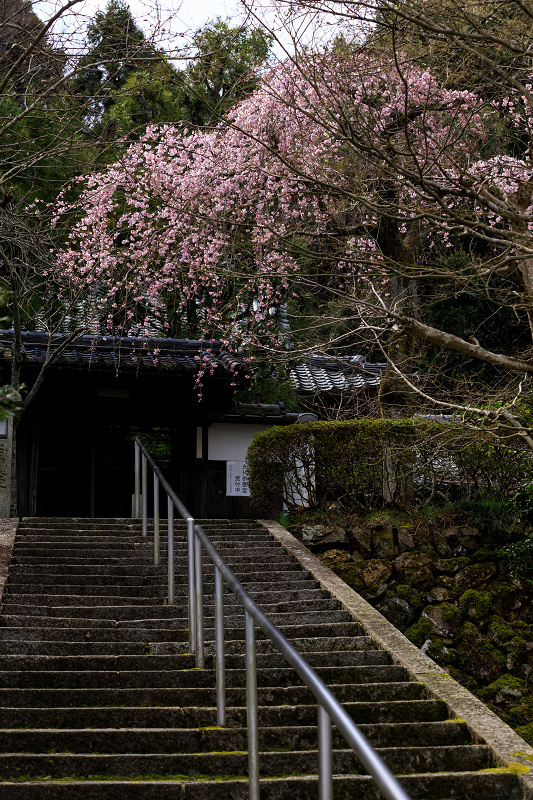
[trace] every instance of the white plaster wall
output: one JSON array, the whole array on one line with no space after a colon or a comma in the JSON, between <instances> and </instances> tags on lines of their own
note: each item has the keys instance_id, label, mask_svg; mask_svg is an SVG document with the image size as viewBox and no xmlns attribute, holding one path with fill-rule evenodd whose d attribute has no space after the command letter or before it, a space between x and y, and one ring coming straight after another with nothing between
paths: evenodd
<instances>
[{"instance_id":1,"label":"white plaster wall","mask_svg":"<svg viewBox=\"0 0 533 800\"><path fill-rule=\"evenodd\" d=\"M245 461L247 450L255 434L269 429L271 425L263 424L221 423L212 423L209 428L208 441L208 459L223 461Z\"/></svg>"}]
</instances>

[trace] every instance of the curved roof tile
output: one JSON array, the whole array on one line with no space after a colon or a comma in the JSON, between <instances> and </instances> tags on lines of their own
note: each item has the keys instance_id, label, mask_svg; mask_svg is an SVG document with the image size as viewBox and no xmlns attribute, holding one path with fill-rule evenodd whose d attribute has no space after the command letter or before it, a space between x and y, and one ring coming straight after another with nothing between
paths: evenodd
<instances>
[{"instance_id":1,"label":"curved roof tile","mask_svg":"<svg viewBox=\"0 0 533 800\"><path fill-rule=\"evenodd\" d=\"M359 392L369 389L375 389L379 387L386 363L368 363L363 355L334 357L330 356L312 355L306 362L291 369L290 374L291 384L298 392L305 393L350 391Z\"/></svg>"}]
</instances>

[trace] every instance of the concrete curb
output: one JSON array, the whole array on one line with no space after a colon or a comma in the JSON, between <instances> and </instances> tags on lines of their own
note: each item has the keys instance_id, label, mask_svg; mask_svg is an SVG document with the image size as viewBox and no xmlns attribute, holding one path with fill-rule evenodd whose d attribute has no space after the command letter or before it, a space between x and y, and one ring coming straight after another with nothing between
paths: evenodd
<instances>
[{"instance_id":1,"label":"concrete curb","mask_svg":"<svg viewBox=\"0 0 533 800\"><path fill-rule=\"evenodd\" d=\"M2 602L4 590L9 571L14 543L19 521L17 518L0 519L0 603Z\"/></svg>"},{"instance_id":2,"label":"concrete curb","mask_svg":"<svg viewBox=\"0 0 533 800\"><path fill-rule=\"evenodd\" d=\"M326 590L346 608L380 648L389 652L395 664L403 666L413 680L424 683L433 698L443 700L447 705L450 715L465 720L474 741L487 744L492 750L496 763L519 773L520 780L526 800L533 800L533 749L485 705L446 673L434 661L424 654L383 616L318 559L298 540L278 523L268 520L258 520L319 583L321 587Z\"/></svg>"}]
</instances>

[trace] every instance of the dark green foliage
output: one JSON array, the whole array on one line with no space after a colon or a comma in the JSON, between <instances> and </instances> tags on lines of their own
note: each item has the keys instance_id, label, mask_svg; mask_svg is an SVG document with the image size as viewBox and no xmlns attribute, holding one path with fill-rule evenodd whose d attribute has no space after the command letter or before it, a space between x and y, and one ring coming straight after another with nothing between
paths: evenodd
<instances>
[{"instance_id":1,"label":"dark green foliage","mask_svg":"<svg viewBox=\"0 0 533 800\"><path fill-rule=\"evenodd\" d=\"M451 284L439 289L448 296L431 301L425 308L425 319L428 324L468 341L475 337L487 350L511 355L516 353L519 348L527 346L531 338L526 317L518 317L512 309L504 306L496 307L484 297L465 291L456 292ZM469 376L487 379L493 379L497 372L494 367L454 351L430 348L427 354L434 368L456 380L455 370L459 368ZM461 249L443 260L442 265L443 271L457 276L458 280L466 267L464 261L468 258L467 265L471 268L471 255L467 256Z\"/></svg>"},{"instance_id":2,"label":"dark green foliage","mask_svg":"<svg viewBox=\"0 0 533 800\"><path fill-rule=\"evenodd\" d=\"M469 497L482 490L501 500L509 490L516 489L523 483L532 456L521 448L502 445L482 432L473 432L461 425L441 424L423 420L384 420L355 420L343 422L318 422L272 429L257 436L248 451L249 477L253 503L258 512L266 514L281 508L283 501L290 511L302 506L326 508L333 503L349 511L382 506L385 463L384 452L405 473L395 475L397 485L409 477L414 481L419 504L434 498L436 486L442 496Z\"/></svg>"},{"instance_id":3,"label":"dark green foliage","mask_svg":"<svg viewBox=\"0 0 533 800\"><path fill-rule=\"evenodd\" d=\"M248 403L276 403L283 402L286 411L292 412L299 410L299 399L288 375L286 368L270 364L254 363L253 383L247 388L238 392L235 398L237 402Z\"/></svg>"},{"instance_id":4,"label":"dark green foliage","mask_svg":"<svg viewBox=\"0 0 533 800\"><path fill-rule=\"evenodd\" d=\"M88 101L87 122L93 134L108 138L124 136L131 140L143 134L147 125L184 122L199 126L215 124L232 105L252 92L258 85L260 68L267 58L272 44L271 36L258 29L232 25L218 18L197 31L193 38L195 54L185 69L178 71L145 37L133 18L124 0L110 0L104 12L99 12L88 29L89 52L81 61L79 73L75 80L75 88L81 100Z\"/></svg>"},{"instance_id":5,"label":"dark green foliage","mask_svg":"<svg viewBox=\"0 0 533 800\"><path fill-rule=\"evenodd\" d=\"M460 621L461 615L482 628L494 613L495 609L494 598L489 592L470 589L462 594L459 600L458 609L454 607Z\"/></svg>"},{"instance_id":6,"label":"dark green foliage","mask_svg":"<svg viewBox=\"0 0 533 800\"><path fill-rule=\"evenodd\" d=\"M520 512L512 497L506 496L506 493L494 493L478 491L469 497L456 500L447 505L450 512L456 511L466 515L471 520L472 524L482 526L490 538L501 535L501 529L511 529L521 518Z\"/></svg>"},{"instance_id":7,"label":"dark green foliage","mask_svg":"<svg viewBox=\"0 0 533 800\"><path fill-rule=\"evenodd\" d=\"M249 28L245 26L233 26L227 21L218 18L196 32L193 41L197 55L185 72L181 103L187 110L186 118L196 125L213 124L236 102L251 94L259 83L259 68L265 64L273 43L273 37L260 28Z\"/></svg>"},{"instance_id":8,"label":"dark green foliage","mask_svg":"<svg viewBox=\"0 0 533 800\"><path fill-rule=\"evenodd\" d=\"M433 659L443 666L447 666L453 663L457 657L457 652L452 648L446 646L441 638L434 638L429 645L427 649L427 654Z\"/></svg>"},{"instance_id":9,"label":"dark green foliage","mask_svg":"<svg viewBox=\"0 0 533 800\"><path fill-rule=\"evenodd\" d=\"M20 411L21 396L19 391L15 391L14 388L8 385L0 386L0 421L4 420L8 417L13 416L17 416ZM22 391L25 388L21 385L18 389Z\"/></svg>"},{"instance_id":10,"label":"dark green foliage","mask_svg":"<svg viewBox=\"0 0 533 800\"><path fill-rule=\"evenodd\" d=\"M492 681L496 679L505 667L506 660L504 655L484 638L478 628L473 623L466 621L463 626L457 638L458 665L460 669L466 672L472 672L477 680Z\"/></svg>"},{"instance_id":11,"label":"dark green foliage","mask_svg":"<svg viewBox=\"0 0 533 800\"><path fill-rule=\"evenodd\" d=\"M113 94L124 87L131 76L136 70L144 69L158 62L161 58L150 43L146 41L143 31L138 27L127 4L122 0L109 0L104 12L99 11L88 27L87 38L89 50L80 62L74 85L75 90L86 107L88 120L92 127L98 126L104 113L109 111L114 102Z\"/></svg>"},{"instance_id":12,"label":"dark green foliage","mask_svg":"<svg viewBox=\"0 0 533 800\"><path fill-rule=\"evenodd\" d=\"M499 554L510 575L518 578L533 579L533 531L529 531L521 540L507 546L501 550Z\"/></svg>"},{"instance_id":13,"label":"dark green foliage","mask_svg":"<svg viewBox=\"0 0 533 800\"><path fill-rule=\"evenodd\" d=\"M452 628L456 627L460 624L461 620L461 613L459 609L454 605L450 603L445 603L440 606L443 616L444 621Z\"/></svg>"}]
</instances>

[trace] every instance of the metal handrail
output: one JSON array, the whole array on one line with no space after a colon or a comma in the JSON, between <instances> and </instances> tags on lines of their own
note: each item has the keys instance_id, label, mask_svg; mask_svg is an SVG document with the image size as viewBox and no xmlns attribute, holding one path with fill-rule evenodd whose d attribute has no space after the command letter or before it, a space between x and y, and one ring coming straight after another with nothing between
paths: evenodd
<instances>
[{"instance_id":1,"label":"metal handrail","mask_svg":"<svg viewBox=\"0 0 533 800\"><path fill-rule=\"evenodd\" d=\"M224 659L223 585L225 581L242 603L245 613L246 681L248 736L249 800L259 800L259 761L255 640L255 624L282 654L317 699L318 709L319 800L333 800L332 763L332 740L331 727L333 722L388 800L411 800L407 794L325 683L251 598L211 541L201 525L197 524L172 488L140 439L135 438L135 515L139 515L141 505L139 496L142 470L142 524L143 536L147 536L146 463L152 468L159 498L159 484L167 493L168 513L168 603L174 604L174 554L173 531L174 507L187 523L189 641L191 652L195 653L197 667L204 668L203 592L202 585L202 546L215 566L215 617L217 724L224 727L226 718ZM154 563L159 564L159 513L154 509Z\"/></svg>"}]
</instances>

